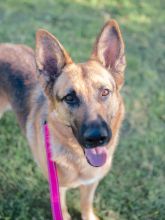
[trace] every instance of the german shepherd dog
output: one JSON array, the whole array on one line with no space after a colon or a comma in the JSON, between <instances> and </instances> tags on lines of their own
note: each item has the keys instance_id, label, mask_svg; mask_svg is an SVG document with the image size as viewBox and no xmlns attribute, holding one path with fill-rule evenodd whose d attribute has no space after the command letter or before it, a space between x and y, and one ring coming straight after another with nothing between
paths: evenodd
<instances>
[{"instance_id":1,"label":"german shepherd dog","mask_svg":"<svg viewBox=\"0 0 165 220\"><path fill-rule=\"evenodd\" d=\"M98 218L94 213L92 205L95 191L99 182L108 172L111 166L113 156L118 139L119 131L124 114L124 105L123 100L120 94L120 90L124 81L124 71L126 66L124 48L124 44L118 24L115 20L110 20L105 25L98 36L91 55L88 61L83 63L74 63L70 56L58 40L51 34L45 30L39 29L36 34L36 48L35 52L30 48L24 45L0 44L0 111L1 115L11 107L15 113L21 128L27 139L34 157L47 178L47 165L45 155L45 150L43 128L44 122L47 121L50 131L52 158L57 163L59 179L62 210L64 220L71 219L66 207L65 196L67 189L75 187L80 187L82 220L98 220Z\"/></svg>"}]
</instances>

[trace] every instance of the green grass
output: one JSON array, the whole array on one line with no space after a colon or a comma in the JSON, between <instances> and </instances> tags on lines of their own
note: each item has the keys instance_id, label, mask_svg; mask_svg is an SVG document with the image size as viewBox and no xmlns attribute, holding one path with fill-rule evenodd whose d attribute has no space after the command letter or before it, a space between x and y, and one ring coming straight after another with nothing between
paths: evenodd
<instances>
[{"instance_id":1,"label":"green grass","mask_svg":"<svg viewBox=\"0 0 165 220\"><path fill-rule=\"evenodd\" d=\"M35 41L35 33L38 28L44 28L56 35L72 55L76 62L86 60L90 54L92 45L96 35L107 18L112 17L118 20L122 30L126 44L127 58L128 66L126 72L126 80L123 92L126 104L126 118L123 125L119 145L114 158L113 168L109 175L103 180L98 188L95 199L95 209L100 218L106 220L161 220L165 219L165 149L165 137L164 133L165 129L165 77L164 73L165 63L165 27L164 23L165 19L165 5L163 1L145 0L136 1L132 0L76 0L71 1L67 0L34 0L6 0L0 2L0 42L4 42L25 43L34 47ZM51 219L49 203L49 195L47 183L41 174L39 169L33 161L31 154L26 141L22 135L13 114L8 112L0 121L0 220L46 220ZM72 191L68 196L68 200L69 208L74 220L80 220L80 207L78 201L79 194L78 191Z\"/></svg>"}]
</instances>

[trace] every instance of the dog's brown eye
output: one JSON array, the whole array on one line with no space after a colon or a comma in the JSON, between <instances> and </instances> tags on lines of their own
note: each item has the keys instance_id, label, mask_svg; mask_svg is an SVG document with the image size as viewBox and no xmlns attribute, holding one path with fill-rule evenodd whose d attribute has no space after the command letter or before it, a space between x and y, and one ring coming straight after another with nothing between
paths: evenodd
<instances>
[{"instance_id":1,"label":"dog's brown eye","mask_svg":"<svg viewBox=\"0 0 165 220\"><path fill-rule=\"evenodd\" d=\"M108 89L103 89L101 93L102 96L108 96L109 95L111 91Z\"/></svg>"}]
</instances>

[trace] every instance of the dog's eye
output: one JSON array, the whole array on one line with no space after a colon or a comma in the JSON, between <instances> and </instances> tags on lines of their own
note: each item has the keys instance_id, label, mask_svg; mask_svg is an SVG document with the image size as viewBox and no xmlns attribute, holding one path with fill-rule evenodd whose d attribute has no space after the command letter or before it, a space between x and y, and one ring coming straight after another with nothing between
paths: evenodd
<instances>
[{"instance_id":1,"label":"dog's eye","mask_svg":"<svg viewBox=\"0 0 165 220\"><path fill-rule=\"evenodd\" d=\"M76 92L73 92L68 94L63 98L63 102L64 101L69 105L78 105L79 104L79 100L75 93Z\"/></svg>"},{"instance_id":2,"label":"dog's eye","mask_svg":"<svg viewBox=\"0 0 165 220\"><path fill-rule=\"evenodd\" d=\"M64 98L64 101L68 102L72 102L76 99L75 98L73 95L69 94L70 95L66 95Z\"/></svg>"},{"instance_id":3,"label":"dog's eye","mask_svg":"<svg viewBox=\"0 0 165 220\"><path fill-rule=\"evenodd\" d=\"M101 92L101 96L107 96L112 92L108 89L103 89Z\"/></svg>"}]
</instances>

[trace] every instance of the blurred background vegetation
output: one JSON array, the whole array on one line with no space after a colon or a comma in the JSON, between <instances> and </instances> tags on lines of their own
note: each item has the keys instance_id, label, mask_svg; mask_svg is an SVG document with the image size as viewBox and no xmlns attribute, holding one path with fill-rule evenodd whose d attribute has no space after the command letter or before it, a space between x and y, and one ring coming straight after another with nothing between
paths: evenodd
<instances>
[{"instance_id":1,"label":"blurred background vegetation","mask_svg":"<svg viewBox=\"0 0 165 220\"><path fill-rule=\"evenodd\" d=\"M44 28L53 33L64 45L71 54L75 62L84 61L89 57L94 40L101 27L107 19L112 18L116 19L120 24L126 44L127 63L126 78L125 85L122 93L125 99L126 107L126 116L121 133L120 142L114 158L113 168L107 177L103 180L98 188L95 199L95 209L100 218L106 220L165 220L165 122L165 24L165 2L160 0L71 0L73 1L65 0L6 0L0 2L0 42L24 43L33 47L35 46L35 33L38 28ZM33 161L28 145L25 139L22 135L15 119L13 113L6 113L4 117L0 120L0 220L46 220L51 219L49 203L49 195L47 183L41 174L39 169ZM68 194L68 199L69 209L72 214L74 220L80 220L79 192L75 190Z\"/></svg>"}]
</instances>

